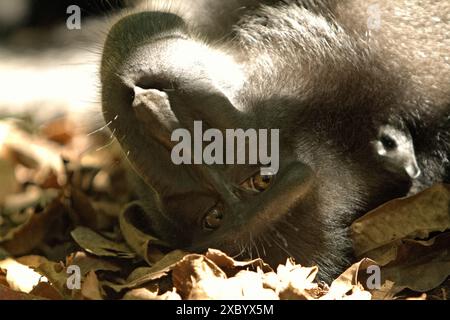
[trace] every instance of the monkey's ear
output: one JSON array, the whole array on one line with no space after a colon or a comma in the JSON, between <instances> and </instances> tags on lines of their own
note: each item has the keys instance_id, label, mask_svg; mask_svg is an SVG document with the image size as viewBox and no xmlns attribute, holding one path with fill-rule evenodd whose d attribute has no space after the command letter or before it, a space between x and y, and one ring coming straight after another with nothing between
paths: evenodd
<instances>
[{"instance_id":1,"label":"monkey's ear","mask_svg":"<svg viewBox=\"0 0 450 320\"><path fill-rule=\"evenodd\" d=\"M187 88L170 92L168 94L172 110L176 116L180 124L188 127L192 126L193 121L203 121L209 127L221 130L235 128L242 128L245 124L244 117L244 113L239 110L222 90L210 83L197 83Z\"/></svg>"}]
</instances>

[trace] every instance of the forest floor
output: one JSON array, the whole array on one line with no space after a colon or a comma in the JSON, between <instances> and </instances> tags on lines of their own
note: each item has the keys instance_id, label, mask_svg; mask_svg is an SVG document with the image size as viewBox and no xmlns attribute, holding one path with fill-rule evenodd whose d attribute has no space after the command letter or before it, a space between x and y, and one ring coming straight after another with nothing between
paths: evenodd
<instances>
[{"instance_id":1,"label":"forest floor","mask_svg":"<svg viewBox=\"0 0 450 320\"><path fill-rule=\"evenodd\" d=\"M38 127L29 121L16 119L0 119L0 299L237 299L413 299L448 300L450 291L450 186L439 184L413 197L394 200L367 214L352 225L351 232L358 261L330 285L317 281L318 266L300 266L292 259L273 269L261 259L238 261L213 248L202 254L195 254L174 249L150 234L146 234L137 223L142 211L127 181L127 173L121 152L108 135L79 131L69 120L62 118Z\"/></svg>"}]
</instances>

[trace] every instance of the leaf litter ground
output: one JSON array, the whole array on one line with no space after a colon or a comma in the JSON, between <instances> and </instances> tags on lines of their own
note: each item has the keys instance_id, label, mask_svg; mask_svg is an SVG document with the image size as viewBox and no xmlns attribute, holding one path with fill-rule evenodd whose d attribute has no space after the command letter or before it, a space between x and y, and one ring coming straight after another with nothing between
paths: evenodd
<instances>
[{"instance_id":1,"label":"leaf litter ground","mask_svg":"<svg viewBox=\"0 0 450 320\"><path fill-rule=\"evenodd\" d=\"M126 163L120 149L111 142L111 137L100 133L90 135L77 129L68 119L60 118L38 128L28 121L16 119L0 119L0 299L69 299L90 300L113 299L166 300L193 299L329 299L333 300L406 299L424 299L447 300L450 293L450 186L439 184L415 196L394 200L367 214L352 224L351 231L355 252L359 260L329 286L316 280L319 269L315 266L301 266L292 259L273 269L262 260L238 261L213 248L202 254L191 253L173 249L141 228L136 222L143 213L127 179Z\"/></svg>"}]
</instances>

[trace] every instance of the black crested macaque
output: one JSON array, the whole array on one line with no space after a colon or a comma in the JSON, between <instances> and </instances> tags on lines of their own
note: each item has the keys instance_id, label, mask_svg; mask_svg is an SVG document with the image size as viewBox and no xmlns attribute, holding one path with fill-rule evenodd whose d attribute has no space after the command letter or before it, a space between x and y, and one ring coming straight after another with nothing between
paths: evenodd
<instances>
[{"instance_id":1,"label":"black crested macaque","mask_svg":"<svg viewBox=\"0 0 450 320\"><path fill-rule=\"evenodd\" d=\"M203 250L210 247L219 248L233 255L260 256L275 266L292 256L303 265L319 264L321 280L330 281L353 260L348 228L354 219L389 200L409 194L413 181L417 191L447 178L450 144L450 1L377 1L375 6L366 0L332 1L296 0L276 1L198 0L192 1L146 2L143 7L119 17L109 32L104 48L101 71L103 109L106 121L120 143L137 176L138 188L148 219L145 223L160 237L174 246L192 250ZM280 171L274 176L261 176L259 167L248 165L174 165L171 160L171 133L178 128L192 129L195 120L202 120L206 128L227 129L280 129ZM421 175L402 163L408 174L393 174L386 169L387 161L374 151L373 142L381 127L393 123L401 129L395 139L403 133L407 143L414 142L410 162L417 162Z\"/></svg>"}]
</instances>

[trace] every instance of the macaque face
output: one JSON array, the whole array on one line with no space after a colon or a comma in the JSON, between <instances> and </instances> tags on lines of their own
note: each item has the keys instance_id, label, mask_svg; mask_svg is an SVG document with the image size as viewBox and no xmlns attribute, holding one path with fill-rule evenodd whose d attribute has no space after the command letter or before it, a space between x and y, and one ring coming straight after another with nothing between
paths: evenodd
<instances>
[{"instance_id":1,"label":"macaque face","mask_svg":"<svg viewBox=\"0 0 450 320\"><path fill-rule=\"evenodd\" d=\"M186 37L183 22L174 15L157 13L142 13L124 18L115 25L108 36L102 66L103 104L105 118L120 143L141 183L141 195L147 202L155 231L167 241L177 246L194 250L203 250L213 246L225 248L236 254L245 249L249 241L271 228L273 224L287 215L293 206L305 196L313 183L313 172L309 166L288 155L279 158L279 153L287 155L274 131L276 124L258 122L238 101L237 96L245 77L240 65L227 55ZM206 155L209 141L217 142L222 132L223 140L211 154L221 153L223 157L208 165L195 159L195 145L201 139L199 147ZM248 150L241 150L238 146L229 148L229 130L240 130L244 133L255 132L254 139L265 137L267 141L253 140L248 134L243 141ZM180 132L192 137L192 154L188 154L189 148L180 153L190 163L179 163L173 158L180 143ZM251 163L239 160L243 153L250 160L250 151L255 143L261 147L263 142L269 149L264 151L270 158L269 163L263 163L259 157L261 148L256 148L255 158ZM203 124L203 136L198 137L196 123ZM146 22L164 18L164 24L160 25ZM214 139L208 138L208 131L217 134ZM116 46L119 41L125 41L125 48ZM263 171L271 166L274 172ZM136 33L136 24L141 30ZM153 30L163 26L164 30Z\"/></svg>"}]
</instances>

